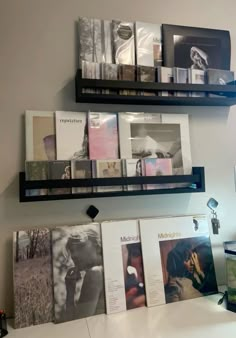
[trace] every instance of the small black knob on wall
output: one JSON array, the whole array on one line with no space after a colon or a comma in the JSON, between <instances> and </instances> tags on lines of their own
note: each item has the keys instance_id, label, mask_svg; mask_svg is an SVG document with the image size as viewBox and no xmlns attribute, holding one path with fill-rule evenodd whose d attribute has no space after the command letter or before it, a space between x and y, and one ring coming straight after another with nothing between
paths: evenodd
<instances>
[{"instance_id":1,"label":"small black knob on wall","mask_svg":"<svg viewBox=\"0 0 236 338\"><path fill-rule=\"evenodd\" d=\"M91 205L90 205L86 212L86 213L92 220L93 222L94 220L98 214L99 212L99 211L95 206Z\"/></svg>"}]
</instances>

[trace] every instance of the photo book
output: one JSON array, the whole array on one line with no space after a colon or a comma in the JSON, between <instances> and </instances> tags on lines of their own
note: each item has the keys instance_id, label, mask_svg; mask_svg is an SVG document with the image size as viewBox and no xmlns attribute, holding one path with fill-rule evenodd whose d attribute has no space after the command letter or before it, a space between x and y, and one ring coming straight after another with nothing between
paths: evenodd
<instances>
[{"instance_id":1,"label":"photo book","mask_svg":"<svg viewBox=\"0 0 236 338\"><path fill-rule=\"evenodd\" d=\"M146 158L142 160L142 168L143 176L161 176L172 175L172 160L169 158ZM145 186L144 184L144 189L148 190L157 189L166 189L170 187L170 185L168 184L146 184Z\"/></svg>"},{"instance_id":2,"label":"photo book","mask_svg":"<svg viewBox=\"0 0 236 338\"><path fill-rule=\"evenodd\" d=\"M93 178L105 178L122 177L122 163L120 159L118 160L99 160L93 161L92 166ZM94 192L99 192L118 191L122 191L124 187L117 185L115 186L102 186L94 187Z\"/></svg>"},{"instance_id":3,"label":"photo book","mask_svg":"<svg viewBox=\"0 0 236 338\"><path fill-rule=\"evenodd\" d=\"M71 162L69 161L50 161L48 163L49 179L52 180L61 180L70 179L71 177ZM49 194L52 195L70 194L71 192L71 188L51 188L53 189L49 189Z\"/></svg>"},{"instance_id":4,"label":"photo book","mask_svg":"<svg viewBox=\"0 0 236 338\"><path fill-rule=\"evenodd\" d=\"M91 179L92 177L92 161L88 160L75 160L71 161L71 178L74 179ZM92 191L92 187L76 187L72 188L72 194L91 193Z\"/></svg>"},{"instance_id":5,"label":"photo book","mask_svg":"<svg viewBox=\"0 0 236 338\"><path fill-rule=\"evenodd\" d=\"M88 143L87 118L87 114L84 112L76 112L60 111L56 111L56 136L57 156L57 160L69 160L88 159Z\"/></svg>"},{"instance_id":6,"label":"photo book","mask_svg":"<svg viewBox=\"0 0 236 338\"><path fill-rule=\"evenodd\" d=\"M143 265L139 229L137 220L127 220L125 221L118 221L104 222L101 224L102 230L102 237L104 261L105 287L107 314L110 314L127 310L144 306L146 302L144 280Z\"/></svg>"},{"instance_id":7,"label":"photo book","mask_svg":"<svg viewBox=\"0 0 236 338\"><path fill-rule=\"evenodd\" d=\"M94 159L98 160L101 159L105 160L106 159L119 159L119 148L117 120L117 113L112 113L88 112L88 125L89 147L89 158L93 160Z\"/></svg>"},{"instance_id":8,"label":"photo book","mask_svg":"<svg viewBox=\"0 0 236 338\"><path fill-rule=\"evenodd\" d=\"M26 180L30 181L41 180L47 180L48 178L48 162L46 161L27 161L25 164L25 170ZM44 188L40 189L35 189L27 190L26 195L29 196L34 196L47 195L48 193L48 189Z\"/></svg>"},{"instance_id":9,"label":"photo book","mask_svg":"<svg viewBox=\"0 0 236 338\"><path fill-rule=\"evenodd\" d=\"M52 244L53 266L54 294L54 310L55 322L59 323L105 313L104 279L102 250L100 224L93 224L58 227L52 231Z\"/></svg>"},{"instance_id":10,"label":"photo book","mask_svg":"<svg viewBox=\"0 0 236 338\"><path fill-rule=\"evenodd\" d=\"M134 30L134 24L131 22L124 22L116 20L112 20L113 42L114 60L116 64L135 65L135 51Z\"/></svg>"},{"instance_id":11,"label":"photo book","mask_svg":"<svg viewBox=\"0 0 236 338\"><path fill-rule=\"evenodd\" d=\"M142 160L140 159L123 159L122 162L123 175L124 177L128 177L143 176L142 173ZM124 186L124 190L132 191L133 190L142 190L142 185L126 185L128 186Z\"/></svg>"},{"instance_id":12,"label":"photo book","mask_svg":"<svg viewBox=\"0 0 236 338\"><path fill-rule=\"evenodd\" d=\"M26 140L25 138L26 146L26 161L48 161L56 159L56 144L54 112L52 111L25 111L25 132Z\"/></svg>"},{"instance_id":13,"label":"photo book","mask_svg":"<svg viewBox=\"0 0 236 338\"><path fill-rule=\"evenodd\" d=\"M191 299L211 294L218 293L213 257L208 227L207 216L185 216L183 217L173 217L150 219L140 219L140 226L144 271L147 302L148 307L185 300Z\"/></svg>"},{"instance_id":14,"label":"photo book","mask_svg":"<svg viewBox=\"0 0 236 338\"><path fill-rule=\"evenodd\" d=\"M13 232L13 265L14 297L15 329L47 323L53 321L53 291L51 255L51 246L50 231L45 228L37 229Z\"/></svg>"}]
</instances>

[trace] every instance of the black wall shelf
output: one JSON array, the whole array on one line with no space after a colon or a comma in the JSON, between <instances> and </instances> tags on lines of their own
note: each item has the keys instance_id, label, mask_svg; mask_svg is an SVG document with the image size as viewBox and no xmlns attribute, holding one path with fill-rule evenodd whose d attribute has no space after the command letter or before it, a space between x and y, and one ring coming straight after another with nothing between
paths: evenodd
<instances>
[{"instance_id":1,"label":"black wall shelf","mask_svg":"<svg viewBox=\"0 0 236 338\"><path fill-rule=\"evenodd\" d=\"M224 85L212 85L190 84L159 83L139 82L112 80L106 80L86 79L82 78L80 68L76 75L76 102L85 103L119 104L136 105L171 105L194 106L231 106L236 104L236 84ZM157 92L162 91L197 92L204 92L207 94L213 94L218 95L213 97L205 96L207 97L188 97L164 96L118 95L103 94L95 93L93 94L83 93L83 89L87 88L100 89L111 89L116 90L129 89L131 90Z\"/></svg>"},{"instance_id":2,"label":"black wall shelf","mask_svg":"<svg viewBox=\"0 0 236 338\"><path fill-rule=\"evenodd\" d=\"M190 193L205 192L205 176L204 167L193 167L192 175L161 176L135 177L107 178L81 179L59 180L25 181L25 172L20 172L19 176L20 198L20 202L30 202L56 200L75 199L80 199L104 197L129 196L145 195L164 194ZM146 190L142 190L109 192L98 192L79 194L46 195L40 196L26 196L26 191L32 189L49 188L61 188L84 187L111 186L142 184L164 184L167 183L171 184L176 183L188 183L189 187L180 187L164 189Z\"/></svg>"}]
</instances>

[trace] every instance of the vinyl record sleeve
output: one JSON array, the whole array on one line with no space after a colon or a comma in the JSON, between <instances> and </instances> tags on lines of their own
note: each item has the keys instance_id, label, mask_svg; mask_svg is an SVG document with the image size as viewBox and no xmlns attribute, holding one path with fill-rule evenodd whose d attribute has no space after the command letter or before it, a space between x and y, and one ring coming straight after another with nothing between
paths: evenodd
<instances>
[{"instance_id":1,"label":"vinyl record sleeve","mask_svg":"<svg viewBox=\"0 0 236 338\"><path fill-rule=\"evenodd\" d=\"M116 160L94 160L92 163L93 169L93 177L98 178L107 178L118 177L122 177L122 163L120 159ZM99 187L94 187L94 192L98 192L117 191L122 191L124 187L120 186L97 186Z\"/></svg>"},{"instance_id":2,"label":"vinyl record sleeve","mask_svg":"<svg viewBox=\"0 0 236 338\"><path fill-rule=\"evenodd\" d=\"M75 160L71 161L71 178L74 179L87 179L92 178L92 162L89 160ZM77 194L85 193L89 193L92 192L92 187L74 187L76 188L72 188L72 193Z\"/></svg>"},{"instance_id":3,"label":"vinyl record sleeve","mask_svg":"<svg viewBox=\"0 0 236 338\"><path fill-rule=\"evenodd\" d=\"M116 64L136 65L135 64L135 52L134 29L134 24L131 22L124 22L116 20L112 20L113 30L113 42L114 60Z\"/></svg>"},{"instance_id":4,"label":"vinyl record sleeve","mask_svg":"<svg viewBox=\"0 0 236 338\"><path fill-rule=\"evenodd\" d=\"M26 180L30 181L39 180L47 180L48 178L48 161L27 161L25 164L25 170ZM48 193L48 189L43 188L41 189L35 189L27 190L26 193L27 196L34 196L47 195Z\"/></svg>"}]
</instances>

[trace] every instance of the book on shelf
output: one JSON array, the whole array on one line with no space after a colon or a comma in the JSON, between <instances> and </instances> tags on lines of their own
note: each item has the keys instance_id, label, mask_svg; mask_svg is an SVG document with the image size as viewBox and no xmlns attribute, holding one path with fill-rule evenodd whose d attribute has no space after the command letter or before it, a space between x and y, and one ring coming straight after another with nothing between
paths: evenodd
<instances>
[{"instance_id":1,"label":"book on shelf","mask_svg":"<svg viewBox=\"0 0 236 338\"><path fill-rule=\"evenodd\" d=\"M31 111L29 110L25 112L25 131L26 135L25 139L26 149L26 161L39 161L56 160L56 145L55 126L54 111Z\"/></svg>"},{"instance_id":2,"label":"book on shelf","mask_svg":"<svg viewBox=\"0 0 236 338\"><path fill-rule=\"evenodd\" d=\"M57 160L88 159L88 148L87 114L84 112L76 112L60 111L56 111L56 136L57 156Z\"/></svg>"},{"instance_id":3,"label":"book on shelf","mask_svg":"<svg viewBox=\"0 0 236 338\"><path fill-rule=\"evenodd\" d=\"M91 224L59 227L52 230L52 243L54 294L54 315L56 324L72 320L88 317L99 314L105 313L105 303L104 280L101 235L100 225L96 223Z\"/></svg>"},{"instance_id":4,"label":"book on shelf","mask_svg":"<svg viewBox=\"0 0 236 338\"><path fill-rule=\"evenodd\" d=\"M118 136L117 115L116 113L90 112L88 114L88 125L89 147L89 158L93 160L98 159L96 160L103 159L119 159L119 145Z\"/></svg>"},{"instance_id":5,"label":"book on shelf","mask_svg":"<svg viewBox=\"0 0 236 338\"><path fill-rule=\"evenodd\" d=\"M48 161L26 161L25 166L25 170L26 180L30 181L41 180L47 180L48 178ZM46 188L43 188L39 189L31 189L26 191L26 195L29 196L38 196L47 195L48 193L48 189Z\"/></svg>"},{"instance_id":6,"label":"book on shelf","mask_svg":"<svg viewBox=\"0 0 236 338\"><path fill-rule=\"evenodd\" d=\"M69 161L64 161L60 160L62 161L48 161L49 179L52 180L62 180L71 179L71 162ZM71 188L51 188L53 189L49 189L49 194L52 195L71 194Z\"/></svg>"},{"instance_id":7,"label":"book on shelf","mask_svg":"<svg viewBox=\"0 0 236 338\"><path fill-rule=\"evenodd\" d=\"M158 82L163 83L173 83L173 68L167 67L158 67ZM159 94L159 96L173 96L174 94L173 92L167 91L160 91Z\"/></svg>"},{"instance_id":8,"label":"book on shelf","mask_svg":"<svg viewBox=\"0 0 236 338\"><path fill-rule=\"evenodd\" d=\"M135 65L135 52L134 29L134 24L131 22L124 22L116 20L112 20L113 41L113 45L114 59L115 63L118 64Z\"/></svg>"},{"instance_id":9,"label":"book on shelf","mask_svg":"<svg viewBox=\"0 0 236 338\"><path fill-rule=\"evenodd\" d=\"M92 162L89 160L75 160L71 161L71 178L74 179L91 179L92 177ZM91 193L92 191L92 187L75 187L71 189L73 194Z\"/></svg>"},{"instance_id":10,"label":"book on shelf","mask_svg":"<svg viewBox=\"0 0 236 338\"><path fill-rule=\"evenodd\" d=\"M124 221L118 221L104 222L101 224L102 230L102 237L104 261L105 287L107 315L108 314L119 312L143 306L145 306L145 290L143 274L143 268L141 248L139 229L137 220L128 220Z\"/></svg>"},{"instance_id":11,"label":"book on shelf","mask_svg":"<svg viewBox=\"0 0 236 338\"><path fill-rule=\"evenodd\" d=\"M173 68L173 73L174 83L181 84L187 84L188 82L188 69L176 67ZM176 93L175 91L175 95L181 97L189 97L188 92L177 91Z\"/></svg>"},{"instance_id":12,"label":"book on shelf","mask_svg":"<svg viewBox=\"0 0 236 338\"><path fill-rule=\"evenodd\" d=\"M107 178L118 177L122 177L122 165L121 160L94 160L92 164L93 179L94 178ZM122 191L124 187L120 186L116 185L117 186L104 186L94 187L94 192L101 192L118 191Z\"/></svg>"},{"instance_id":13,"label":"book on shelf","mask_svg":"<svg viewBox=\"0 0 236 338\"><path fill-rule=\"evenodd\" d=\"M122 160L123 176L125 177L129 177L142 176L142 160L140 159L124 159ZM142 190L142 185L138 184L139 185L130 185L124 186L124 190L128 191L137 190Z\"/></svg>"},{"instance_id":14,"label":"book on shelf","mask_svg":"<svg viewBox=\"0 0 236 338\"><path fill-rule=\"evenodd\" d=\"M143 176L155 176L172 175L172 160L169 158L146 158L142 160L142 168ZM170 188L170 184L146 184L145 186L144 184L144 189L148 190L157 189L166 189Z\"/></svg>"},{"instance_id":15,"label":"book on shelf","mask_svg":"<svg viewBox=\"0 0 236 338\"><path fill-rule=\"evenodd\" d=\"M231 82L234 81L234 72L232 71L223 70L215 69L208 69L206 72L207 79L207 83L213 85L226 85ZM219 95L213 94L210 93L209 96L212 97L219 97Z\"/></svg>"},{"instance_id":16,"label":"book on shelf","mask_svg":"<svg viewBox=\"0 0 236 338\"><path fill-rule=\"evenodd\" d=\"M211 294L218 293L214 264L207 220L207 216L185 216L183 217L173 217L149 219L140 219L140 226L144 271L147 302L147 307L191 299Z\"/></svg>"},{"instance_id":17,"label":"book on shelf","mask_svg":"<svg viewBox=\"0 0 236 338\"><path fill-rule=\"evenodd\" d=\"M156 77L156 68L148 66L137 66L137 81L144 82L151 82L155 83ZM139 95L150 96L154 96L156 95L155 92L145 91L139 91L138 93Z\"/></svg>"},{"instance_id":18,"label":"book on shelf","mask_svg":"<svg viewBox=\"0 0 236 338\"><path fill-rule=\"evenodd\" d=\"M194 84L205 84L206 82L206 72L203 70L194 69L190 69L188 70L189 74L188 76L189 80L189 83ZM192 92L189 94L193 97L205 97L206 95L206 93L204 92Z\"/></svg>"}]
</instances>

